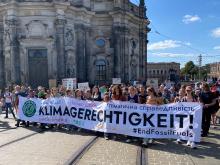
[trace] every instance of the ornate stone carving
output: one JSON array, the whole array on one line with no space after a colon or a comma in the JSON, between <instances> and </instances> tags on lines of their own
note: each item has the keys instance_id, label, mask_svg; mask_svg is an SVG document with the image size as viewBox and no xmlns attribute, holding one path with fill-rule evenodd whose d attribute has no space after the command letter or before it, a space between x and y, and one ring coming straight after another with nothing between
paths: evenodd
<instances>
[{"instance_id":1,"label":"ornate stone carving","mask_svg":"<svg viewBox=\"0 0 220 165\"><path fill-rule=\"evenodd\" d=\"M136 80L137 71L136 70L137 66L137 62L135 58L131 58L130 62L131 74L131 80Z\"/></svg>"},{"instance_id":2,"label":"ornate stone carving","mask_svg":"<svg viewBox=\"0 0 220 165\"><path fill-rule=\"evenodd\" d=\"M66 60L65 58L66 64L66 76L70 78L74 78L76 75L76 59L75 54L73 50L68 50L65 52L65 56Z\"/></svg>"},{"instance_id":3,"label":"ornate stone carving","mask_svg":"<svg viewBox=\"0 0 220 165\"><path fill-rule=\"evenodd\" d=\"M48 25L42 22L43 21L36 20L32 20L34 21L30 21L28 24L24 25L26 26L27 34L27 36L31 38L32 37L43 37L48 36L47 29Z\"/></svg>"},{"instance_id":4,"label":"ornate stone carving","mask_svg":"<svg viewBox=\"0 0 220 165\"><path fill-rule=\"evenodd\" d=\"M67 28L65 34L65 45L68 46L73 46L74 40L74 35L72 29Z\"/></svg>"}]
</instances>

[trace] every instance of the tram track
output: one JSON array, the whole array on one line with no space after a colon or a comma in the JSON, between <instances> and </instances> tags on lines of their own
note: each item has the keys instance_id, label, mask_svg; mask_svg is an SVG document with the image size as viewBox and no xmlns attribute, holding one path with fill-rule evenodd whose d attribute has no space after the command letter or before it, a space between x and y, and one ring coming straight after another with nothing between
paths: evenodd
<instances>
[{"instance_id":1,"label":"tram track","mask_svg":"<svg viewBox=\"0 0 220 165\"><path fill-rule=\"evenodd\" d=\"M34 136L45 131L41 130L38 130L40 131L33 132L24 136L17 138L6 143L0 145L0 148L2 148L15 143L26 139Z\"/></svg>"},{"instance_id":2,"label":"tram track","mask_svg":"<svg viewBox=\"0 0 220 165\"><path fill-rule=\"evenodd\" d=\"M137 154L136 165L147 165L146 156L146 151L145 147L141 146L139 146L137 150Z\"/></svg>"},{"instance_id":3,"label":"tram track","mask_svg":"<svg viewBox=\"0 0 220 165\"><path fill-rule=\"evenodd\" d=\"M64 164L65 165L74 165L78 164L81 160L87 153L90 149L91 150L94 145L98 142L100 138L96 136L95 136L91 138L75 152L74 152ZM146 148L142 146L137 146L136 164L137 165L147 165L147 163L146 156L147 158Z\"/></svg>"},{"instance_id":4,"label":"tram track","mask_svg":"<svg viewBox=\"0 0 220 165\"><path fill-rule=\"evenodd\" d=\"M98 136L95 136L91 138L82 146L72 155L70 157L64 164L65 165L73 165L77 164L77 163L90 148L97 142L99 138Z\"/></svg>"}]
</instances>

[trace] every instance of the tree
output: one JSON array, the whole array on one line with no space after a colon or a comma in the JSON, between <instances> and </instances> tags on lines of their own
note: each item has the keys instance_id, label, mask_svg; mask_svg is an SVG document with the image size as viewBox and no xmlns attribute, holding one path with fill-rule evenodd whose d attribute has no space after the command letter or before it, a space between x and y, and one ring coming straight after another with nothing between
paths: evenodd
<instances>
[{"instance_id":1,"label":"tree","mask_svg":"<svg viewBox=\"0 0 220 165\"><path fill-rule=\"evenodd\" d=\"M195 65L193 61L190 61L185 64L184 68L181 69L181 74L187 76L188 76L193 80L198 77L198 74L199 70L198 66Z\"/></svg>"}]
</instances>

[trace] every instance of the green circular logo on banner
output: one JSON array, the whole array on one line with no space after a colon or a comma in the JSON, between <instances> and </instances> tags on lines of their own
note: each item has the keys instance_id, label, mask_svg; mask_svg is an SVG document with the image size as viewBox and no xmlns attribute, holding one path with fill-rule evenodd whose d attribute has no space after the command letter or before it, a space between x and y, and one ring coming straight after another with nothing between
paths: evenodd
<instances>
[{"instance_id":1,"label":"green circular logo on banner","mask_svg":"<svg viewBox=\"0 0 220 165\"><path fill-rule=\"evenodd\" d=\"M35 115L36 111L36 106L35 102L34 102L30 100L29 100L25 102L22 108L23 114L27 117L31 117Z\"/></svg>"}]
</instances>

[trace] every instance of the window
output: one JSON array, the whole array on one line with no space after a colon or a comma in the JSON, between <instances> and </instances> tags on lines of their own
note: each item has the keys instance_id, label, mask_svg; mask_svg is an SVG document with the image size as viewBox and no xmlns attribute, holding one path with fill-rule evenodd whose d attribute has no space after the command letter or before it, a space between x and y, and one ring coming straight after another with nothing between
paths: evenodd
<instances>
[{"instance_id":1,"label":"window","mask_svg":"<svg viewBox=\"0 0 220 165\"><path fill-rule=\"evenodd\" d=\"M163 74L163 70L161 70L161 74Z\"/></svg>"},{"instance_id":2,"label":"window","mask_svg":"<svg viewBox=\"0 0 220 165\"><path fill-rule=\"evenodd\" d=\"M95 64L96 66L96 80L101 81L102 80L106 80L106 64L105 60L97 60Z\"/></svg>"},{"instance_id":3,"label":"window","mask_svg":"<svg viewBox=\"0 0 220 165\"><path fill-rule=\"evenodd\" d=\"M97 46L100 47L104 47L105 45L105 40L100 38L101 39L98 39L95 41Z\"/></svg>"},{"instance_id":4,"label":"window","mask_svg":"<svg viewBox=\"0 0 220 165\"><path fill-rule=\"evenodd\" d=\"M157 70L157 74L159 74L159 70Z\"/></svg>"}]
</instances>

